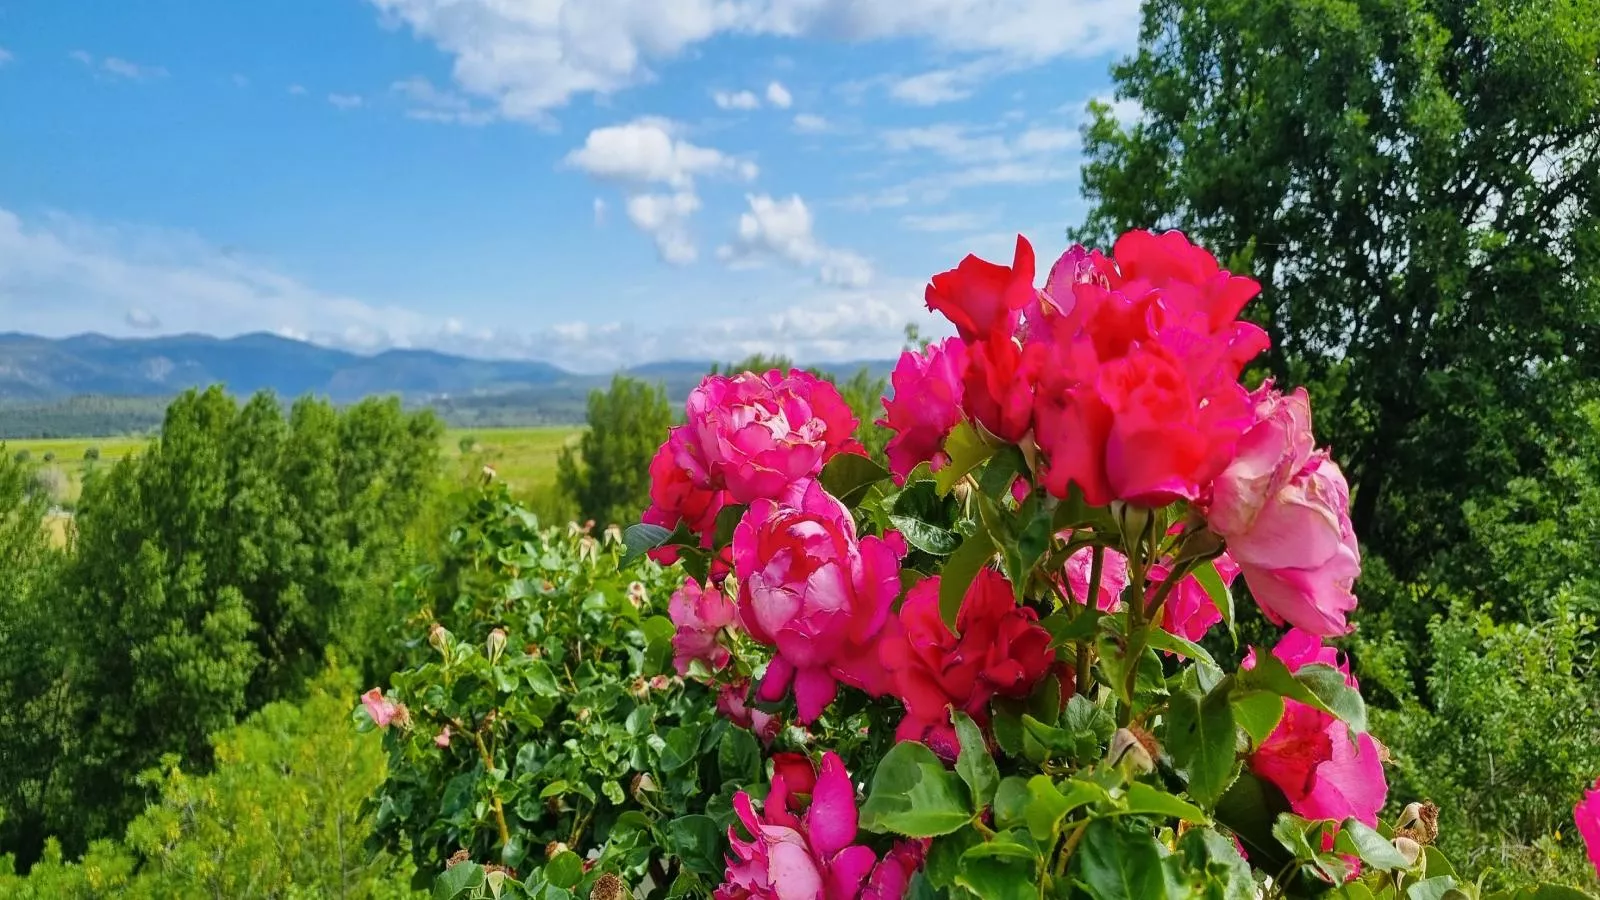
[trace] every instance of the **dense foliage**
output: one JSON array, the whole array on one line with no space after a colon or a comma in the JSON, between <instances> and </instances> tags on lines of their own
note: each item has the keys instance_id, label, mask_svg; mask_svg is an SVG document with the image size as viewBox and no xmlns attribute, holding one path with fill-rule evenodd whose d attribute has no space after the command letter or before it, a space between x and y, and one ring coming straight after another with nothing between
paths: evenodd
<instances>
[{"instance_id":1,"label":"dense foliage","mask_svg":"<svg viewBox=\"0 0 1600 900\"><path fill-rule=\"evenodd\" d=\"M91 473L78 506L73 544L64 557L46 558L20 536L39 524L37 503L14 507L24 590L5 599L16 607L0 631L0 655L11 668L0 690L22 699L5 707L6 727L0 735L0 781L5 787L0 847L29 865L49 834L77 853L93 838L115 835L144 805L136 777L171 753L184 765L204 765L212 755L208 737L264 703L293 695L321 666L330 647L362 669L392 666L390 586L410 560L405 534L438 476L439 425L431 417L406 415L395 401L369 401L338 411L321 401L299 400L286 418L276 398L262 393L241 406L218 389L186 395L172 404L160 436L144 453Z\"/></svg>"},{"instance_id":2,"label":"dense foliage","mask_svg":"<svg viewBox=\"0 0 1600 900\"><path fill-rule=\"evenodd\" d=\"M579 518L603 525L634 521L649 502L649 461L672 422L672 413L664 389L620 374L614 377L609 389L590 393L585 429L576 452L564 448L558 463L558 483L574 504Z\"/></svg>"},{"instance_id":3,"label":"dense foliage","mask_svg":"<svg viewBox=\"0 0 1600 900\"><path fill-rule=\"evenodd\" d=\"M350 900L397 900L409 896L405 866L391 857L370 855L363 845L369 823L359 815L362 802L384 777L380 742L347 727L351 678L331 671L315 680L303 703L275 702L214 738L216 770L202 776L184 770L170 757L142 776L154 799L129 826L123 841L97 840L79 862L66 862L59 843L52 840L26 877L13 874L9 858L0 857L0 896L22 900L89 900L93 898L160 900L176 897L225 897L234 900L285 900L314 897L341 897Z\"/></svg>"}]
</instances>

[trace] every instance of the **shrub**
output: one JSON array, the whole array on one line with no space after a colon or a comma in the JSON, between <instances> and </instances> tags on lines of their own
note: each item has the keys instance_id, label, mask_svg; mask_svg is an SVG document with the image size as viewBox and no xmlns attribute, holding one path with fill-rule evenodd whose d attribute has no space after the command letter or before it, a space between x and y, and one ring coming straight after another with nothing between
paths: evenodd
<instances>
[{"instance_id":1,"label":"shrub","mask_svg":"<svg viewBox=\"0 0 1600 900\"><path fill-rule=\"evenodd\" d=\"M96 462L100 460L101 456L101 451L99 447L91 445L85 449L83 456L84 461L89 462Z\"/></svg>"}]
</instances>

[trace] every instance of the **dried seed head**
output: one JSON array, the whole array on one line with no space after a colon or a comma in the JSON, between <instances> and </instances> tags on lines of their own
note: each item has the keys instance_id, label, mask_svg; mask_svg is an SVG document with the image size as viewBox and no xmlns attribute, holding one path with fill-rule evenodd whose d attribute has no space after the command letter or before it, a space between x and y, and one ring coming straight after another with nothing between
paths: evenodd
<instances>
[{"instance_id":1,"label":"dried seed head","mask_svg":"<svg viewBox=\"0 0 1600 900\"><path fill-rule=\"evenodd\" d=\"M470 860L470 852L466 849L458 849L446 862L447 869L459 864Z\"/></svg>"},{"instance_id":2,"label":"dried seed head","mask_svg":"<svg viewBox=\"0 0 1600 900\"><path fill-rule=\"evenodd\" d=\"M1393 839L1393 844L1402 857L1406 859L1407 867L1415 865L1422 852L1421 846L1415 841L1408 837L1400 836Z\"/></svg>"},{"instance_id":3,"label":"dried seed head","mask_svg":"<svg viewBox=\"0 0 1600 900\"><path fill-rule=\"evenodd\" d=\"M629 894L627 885L616 875L611 873L605 873L597 880L590 894L590 900L627 900Z\"/></svg>"},{"instance_id":4,"label":"dried seed head","mask_svg":"<svg viewBox=\"0 0 1600 900\"><path fill-rule=\"evenodd\" d=\"M1411 802L1403 810L1397 821L1395 832L1397 837L1403 836L1423 846L1434 844L1438 836L1438 820L1439 808L1431 802Z\"/></svg>"},{"instance_id":5,"label":"dried seed head","mask_svg":"<svg viewBox=\"0 0 1600 900\"><path fill-rule=\"evenodd\" d=\"M1108 760L1113 767L1127 762L1137 774L1146 774L1154 770L1154 758L1138 735L1128 728L1121 728L1114 734L1108 755Z\"/></svg>"},{"instance_id":6,"label":"dried seed head","mask_svg":"<svg viewBox=\"0 0 1600 900\"><path fill-rule=\"evenodd\" d=\"M563 842L557 841L551 841L546 846L545 851L547 859L553 859L561 853L569 849L568 845Z\"/></svg>"}]
</instances>

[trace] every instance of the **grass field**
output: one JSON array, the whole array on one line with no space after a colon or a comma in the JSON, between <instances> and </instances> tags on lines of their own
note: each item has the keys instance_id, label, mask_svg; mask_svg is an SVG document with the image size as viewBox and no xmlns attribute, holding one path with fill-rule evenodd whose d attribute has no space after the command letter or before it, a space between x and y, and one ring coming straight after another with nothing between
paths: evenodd
<instances>
[{"instance_id":1,"label":"grass field","mask_svg":"<svg viewBox=\"0 0 1600 900\"><path fill-rule=\"evenodd\" d=\"M495 429L466 429L446 431L441 447L446 472L472 477L481 465L490 465L518 496L529 497L548 492L555 484L557 461L562 448L576 443L582 429L568 426ZM69 507L77 501L85 474L94 466L107 466L138 451L147 443L141 439L110 438L106 439L70 439L14 440L5 442L3 452L14 455L26 451L34 465L58 467L68 479L62 500ZM53 514L46 521L58 543L64 543L70 514ZM85 461L85 452L91 447L99 448L99 461Z\"/></svg>"}]
</instances>

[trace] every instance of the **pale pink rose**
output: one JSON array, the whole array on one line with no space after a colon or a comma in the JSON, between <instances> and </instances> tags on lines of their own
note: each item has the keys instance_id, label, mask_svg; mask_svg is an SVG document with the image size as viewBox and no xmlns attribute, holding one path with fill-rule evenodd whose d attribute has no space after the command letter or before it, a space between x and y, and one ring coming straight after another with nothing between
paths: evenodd
<instances>
[{"instance_id":1,"label":"pale pink rose","mask_svg":"<svg viewBox=\"0 0 1600 900\"><path fill-rule=\"evenodd\" d=\"M905 540L896 532L858 540L851 513L816 482L791 486L782 501L762 499L753 503L735 530L732 546L735 573L740 583L739 621L755 640L777 649L760 686L759 697L768 703L782 698L793 684L801 724L809 724L834 699L840 680L878 696L885 690L886 677L872 648L900 591L899 560L906 552Z\"/></svg>"},{"instance_id":2,"label":"pale pink rose","mask_svg":"<svg viewBox=\"0 0 1600 900\"><path fill-rule=\"evenodd\" d=\"M748 704L749 683L746 679L731 684L722 686L719 691L716 702L717 711L735 725L753 732L764 746L769 746L781 731L782 723L778 717Z\"/></svg>"},{"instance_id":3,"label":"pale pink rose","mask_svg":"<svg viewBox=\"0 0 1600 900\"><path fill-rule=\"evenodd\" d=\"M451 727L447 724L436 736L434 740L435 745L440 748L447 748L450 743L452 735Z\"/></svg>"},{"instance_id":4,"label":"pale pink rose","mask_svg":"<svg viewBox=\"0 0 1600 900\"><path fill-rule=\"evenodd\" d=\"M1378 744L1369 734L1352 735L1348 726L1337 718L1294 700L1286 699L1283 719L1248 759L1251 770L1280 789L1296 814L1309 819L1356 819L1374 828L1388 791ZM1337 651L1322 645L1319 636L1297 628L1286 635L1273 652L1292 672L1315 662L1337 667L1353 689L1358 685ZM1254 668L1255 658L1253 649L1242 666L1246 669Z\"/></svg>"},{"instance_id":5,"label":"pale pink rose","mask_svg":"<svg viewBox=\"0 0 1600 900\"><path fill-rule=\"evenodd\" d=\"M1233 461L1213 482L1206 511L1209 526L1219 534L1241 534L1252 530L1257 517L1269 500L1283 489L1311 460L1314 444L1308 395L1302 387L1286 395L1274 390L1270 380L1250 394L1255 422L1238 441Z\"/></svg>"},{"instance_id":6,"label":"pale pink rose","mask_svg":"<svg viewBox=\"0 0 1600 900\"><path fill-rule=\"evenodd\" d=\"M763 375L752 373L707 376L688 396L683 441L675 446L675 460L696 487L711 490L725 489L735 503L745 503L778 496L790 483L817 475L825 463L840 452L863 452L853 436L858 421L833 385L798 369L785 373L774 370Z\"/></svg>"},{"instance_id":7,"label":"pale pink rose","mask_svg":"<svg viewBox=\"0 0 1600 900\"><path fill-rule=\"evenodd\" d=\"M361 696L361 700L373 722L380 728L385 728L400 715L401 706L385 698L379 688L374 687Z\"/></svg>"},{"instance_id":8,"label":"pale pink rose","mask_svg":"<svg viewBox=\"0 0 1600 900\"><path fill-rule=\"evenodd\" d=\"M738 610L721 589L704 590L698 582L686 577L681 587L672 596L669 603L669 617L677 629L672 639L674 651L674 665L680 676L687 676L691 663L699 659L713 672L725 667L731 659L730 652L720 639L721 632L735 622Z\"/></svg>"},{"instance_id":9,"label":"pale pink rose","mask_svg":"<svg viewBox=\"0 0 1600 900\"><path fill-rule=\"evenodd\" d=\"M854 787L839 757L829 750L811 787L809 805L800 800L800 792L789 784L783 769L775 775L759 816L748 793L741 791L734 796L734 809L750 840L742 839L735 828L729 827L730 848L724 882L715 892L714 900L852 900L861 896L862 888L878 861L870 847L854 844L859 823Z\"/></svg>"},{"instance_id":10,"label":"pale pink rose","mask_svg":"<svg viewBox=\"0 0 1600 900\"><path fill-rule=\"evenodd\" d=\"M1600 779L1587 791L1584 797L1574 808L1574 818L1577 829L1584 842L1590 862L1594 865L1598 877L1600 875Z\"/></svg>"},{"instance_id":11,"label":"pale pink rose","mask_svg":"<svg viewBox=\"0 0 1600 900\"><path fill-rule=\"evenodd\" d=\"M934 472L940 470L950 459L943 449L945 439L962 418L961 402L963 378L967 365L965 344L958 338L950 338L940 343L933 344L920 353L909 350L903 353L892 374L893 395L882 400L886 415L876 423L896 432L887 444L886 451L896 483L903 484L913 468L926 461Z\"/></svg>"}]
</instances>

